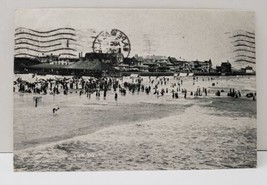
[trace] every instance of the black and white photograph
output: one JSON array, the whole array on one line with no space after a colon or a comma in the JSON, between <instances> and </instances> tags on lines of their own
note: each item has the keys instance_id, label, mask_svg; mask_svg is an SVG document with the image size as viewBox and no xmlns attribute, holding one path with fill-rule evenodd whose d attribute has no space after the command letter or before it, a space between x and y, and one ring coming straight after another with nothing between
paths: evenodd
<instances>
[{"instance_id":1,"label":"black and white photograph","mask_svg":"<svg viewBox=\"0 0 267 185\"><path fill-rule=\"evenodd\" d=\"M255 17L254 12L250 11L159 9L127 9L59 8L44 9L19 9L15 11L14 44L14 77L13 81L14 121L14 171L20 172L29 171L79 171L170 170L256 168L257 164L256 53L254 21Z\"/></svg>"}]
</instances>

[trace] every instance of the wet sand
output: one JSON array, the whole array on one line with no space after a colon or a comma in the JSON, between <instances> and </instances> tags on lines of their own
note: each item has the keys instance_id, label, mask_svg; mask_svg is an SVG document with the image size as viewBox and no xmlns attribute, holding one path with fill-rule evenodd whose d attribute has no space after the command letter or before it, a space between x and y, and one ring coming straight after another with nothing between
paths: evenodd
<instances>
[{"instance_id":1,"label":"wet sand","mask_svg":"<svg viewBox=\"0 0 267 185\"><path fill-rule=\"evenodd\" d=\"M140 100L138 95L128 95L125 99L129 98L133 101L136 99L136 102L131 102L124 101L121 96L117 104L115 102L112 97L107 98L106 100L96 101L94 96L91 100L87 100L86 96L80 97L77 95L59 96L55 97L58 101L50 104L49 102L54 96L45 96L36 109L33 105L32 98L33 95L23 95L26 97L22 97L17 96L15 108L16 114L14 128L14 137L15 141L14 146L15 150L19 150L40 145L43 144L62 140L85 134L92 133L98 130L116 125L128 124L153 119L157 119L169 116L170 115L177 115L183 113L186 108L197 102L196 101L180 99L175 101L167 97L167 100L154 97L150 97L151 99L145 97ZM58 106L60 107L59 111L55 114L52 113L52 108Z\"/></svg>"},{"instance_id":2,"label":"wet sand","mask_svg":"<svg viewBox=\"0 0 267 185\"><path fill-rule=\"evenodd\" d=\"M193 106L186 109L183 114L147 121L142 121L137 123L114 126L102 129L87 135L76 137L71 139L14 152L14 164L16 171L66 171L103 170L153 170L186 169L243 168L250 168L256 166L256 117L236 117L234 120L232 116L216 115L216 112L210 108L205 108L197 106Z\"/></svg>"}]
</instances>

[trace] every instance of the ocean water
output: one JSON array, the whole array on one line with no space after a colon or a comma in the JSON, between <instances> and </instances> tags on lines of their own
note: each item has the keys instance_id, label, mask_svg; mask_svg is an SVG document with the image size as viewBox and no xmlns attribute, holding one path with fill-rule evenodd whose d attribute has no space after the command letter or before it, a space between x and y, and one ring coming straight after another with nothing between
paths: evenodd
<instances>
[{"instance_id":1,"label":"ocean water","mask_svg":"<svg viewBox=\"0 0 267 185\"><path fill-rule=\"evenodd\" d=\"M197 97L189 96L185 100L180 92L179 99L172 99L171 93L158 97L154 95L147 95L141 92L133 94L128 91L126 96L119 96L118 101L114 101L114 92L109 91L106 99L96 100L94 93L89 100L85 95L80 96L75 91L68 95L42 95L42 100L36 109L33 100L33 94L14 93L14 159L15 169L19 171L55 171L76 170L80 171L89 170L124 170L189 169L240 168L256 166L256 102L243 96L247 93L256 91L255 77L223 77L209 81L207 77L201 77L193 84L192 78L184 78L182 88L186 88L189 92L204 87L210 90L208 96ZM230 87L241 91L243 97L236 99L227 97L226 94ZM171 88L171 84L178 81L171 78L169 82L160 88ZM219 98L214 95L217 90L225 90ZM56 115L52 113L53 107L61 107ZM148 78L144 78L143 83L148 83ZM126 77L123 81L130 80Z\"/></svg>"}]
</instances>

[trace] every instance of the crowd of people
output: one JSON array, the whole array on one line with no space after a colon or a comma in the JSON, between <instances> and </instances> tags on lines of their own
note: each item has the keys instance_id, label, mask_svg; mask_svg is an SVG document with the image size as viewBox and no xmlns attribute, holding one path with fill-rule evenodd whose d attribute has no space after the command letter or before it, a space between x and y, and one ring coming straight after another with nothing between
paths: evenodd
<instances>
[{"instance_id":1,"label":"crowd of people","mask_svg":"<svg viewBox=\"0 0 267 185\"><path fill-rule=\"evenodd\" d=\"M194 90L190 89L190 91L183 85L184 83L183 78L177 77L148 77L144 83L144 78L140 77L128 77L128 81L123 78L104 77L100 78L79 78L75 77L67 78L66 77L58 78L39 79L34 76L31 78L35 78L34 82L27 81L19 78L14 81L14 92L39 94L46 95L53 95L55 96L62 93L66 95L75 93L81 96L85 94L89 99L94 93L98 101L103 95L103 99L106 99L108 91L112 91L116 101L119 99L118 94L125 97L127 93L135 94L144 93L148 95L153 95L157 97L165 96L166 94L170 94L173 99L178 99L180 96L186 99L189 96L197 97L202 96L207 96L212 92L206 87L201 87L197 86L198 77L192 77L192 86L195 86ZM240 90L236 91L235 89L229 89L227 96L238 98L242 96ZM212 87L219 83L214 78L208 77L206 79L202 78L202 81L206 80L210 82ZM215 96L221 96L221 92L224 92L224 90L218 90L215 92ZM252 97L255 101L256 93L250 94L245 96L249 98ZM175 78L171 80L171 78Z\"/></svg>"}]
</instances>

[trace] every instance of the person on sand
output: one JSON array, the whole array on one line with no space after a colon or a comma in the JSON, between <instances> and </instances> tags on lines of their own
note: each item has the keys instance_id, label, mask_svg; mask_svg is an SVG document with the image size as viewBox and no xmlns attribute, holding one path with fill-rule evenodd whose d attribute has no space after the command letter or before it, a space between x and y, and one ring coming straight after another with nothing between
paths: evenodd
<instances>
[{"instance_id":1,"label":"person on sand","mask_svg":"<svg viewBox=\"0 0 267 185\"><path fill-rule=\"evenodd\" d=\"M105 89L103 95L105 101L107 92Z\"/></svg>"},{"instance_id":2,"label":"person on sand","mask_svg":"<svg viewBox=\"0 0 267 185\"><path fill-rule=\"evenodd\" d=\"M116 106L118 102L117 103L118 97L118 95L116 91L114 97L114 98L116 102Z\"/></svg>"},{"instance_id":3,"label":"person on sand","mask_svg":"<svg viewBox=\"0 0 267 185\"><path fill-rule=\"evenodd\" d=\"M96 99L99 100L100 98L100 91L98 91L100 90L96 91Z\"/></svg>"},{"instance_id":4,"label":"person on sand","mask_svg":"<svg viewBox=\"0 0 267 185\"><path fill-rule=\"evenodd\" d=\"M172 96L173 100L175 96L175 91L173 89L172 91Z\"/></svg>"},{"instance_id":5,"label":"person on sand","mask_svg":"<svg viewBox=\"0 0 267 185\"><path fill-rule=\"evenodd\" d=\"M37 107L38 102L38 98L36 96L35 101L35 107Z\"/></svg>"},{"instance_id":6,"label":"person on sand","mask_svg":"<svg viewBox=\"0 0 267 185\"><path fill-rule=\"evenodd\" d=\"M53 108L52 111L53 109L53 114L54 114L59 110L59 106L58 108Z\"/></svg>"},{"instance_id":7,"label":"person on sand","mask_svg":"<svg viewBox=\"0 0 267 185\"><path fill-rule=\"evenodd\" d=\"M178 99L179 98L178 93L179 92L175 92L175 99Z\"/></svg>"},{"instance_id":8,"label":"person on sand","mask_svg":"<svg viewBox=\"0 0 267 185\"><path fill-rule=\"evenodd\" d=\"M118 99L118 95L116 91L115 93L115 96L114 97L116 101Z\"/></svg>"}]
</instances>

